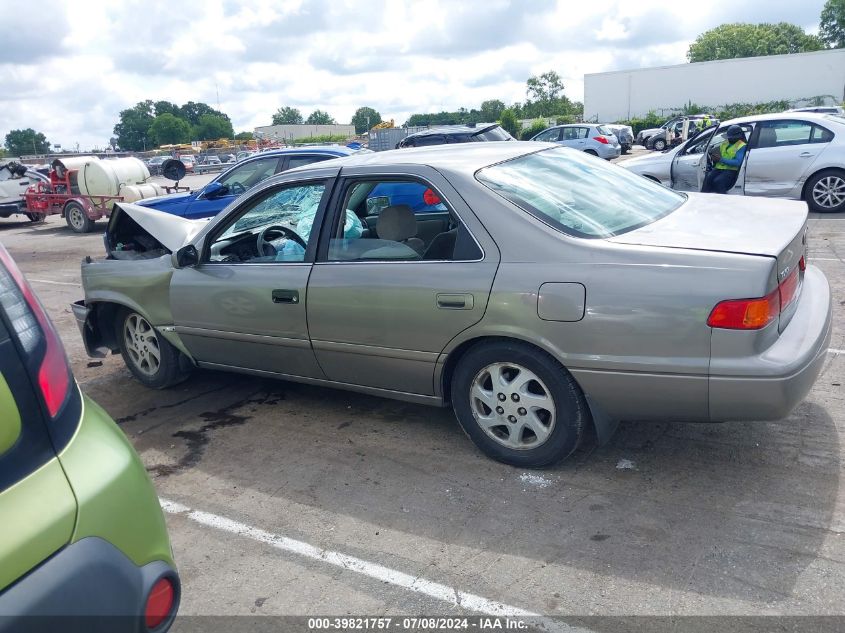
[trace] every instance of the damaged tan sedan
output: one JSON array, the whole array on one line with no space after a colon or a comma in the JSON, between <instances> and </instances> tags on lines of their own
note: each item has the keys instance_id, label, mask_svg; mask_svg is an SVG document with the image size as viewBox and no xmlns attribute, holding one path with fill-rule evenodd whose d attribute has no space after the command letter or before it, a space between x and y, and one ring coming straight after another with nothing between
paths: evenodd
<instances>
[{"instance_id":1,"label":"damaged tan sedan","mask_svg":"<svg viewBox=\"0 0 845 633\"><path fill-rule=\"evenodd\" d=\"M542 143L485 143L375 153L330 161L280 174L247 193L211 221L192 221L125 203L112 215L106 237L107 257L82 263L85 298L73 306L90 355L120 352L132 373L147 386L161 389L185 379L195 366L332 386L422 403L453 407L465 432L490 457L525 468L545 465L570 455L590 424L604 440L620 419L707 421L773 419L785 416L805 397L821 369L831 332L831 297L826 277L806 261L807 208L802 203L675 192L582 153Z\"/></svg>"}]
</instances>

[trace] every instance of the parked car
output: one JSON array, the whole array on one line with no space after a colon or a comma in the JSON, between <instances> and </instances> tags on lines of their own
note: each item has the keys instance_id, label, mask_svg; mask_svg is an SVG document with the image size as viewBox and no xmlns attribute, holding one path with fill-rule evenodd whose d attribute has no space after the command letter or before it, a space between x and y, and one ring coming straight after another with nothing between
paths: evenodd
<instances>
[{"instance_id":1,"label":"parked car","mask_svg":"<svg viewBox=\"0 0 845 633\"><path fill-rule=\"evenodd\" d=\"M226 154L221 156L222 163L229 164L237 162L236 156L233 154Z\"/></svg>"},{"instance_id":2,"label":"parked car","mask_svg":"<svg viewBox=\"0 0 845 633\"><path fill-rule=\"evenodd\" d=\"M242 151L237 153L236 158L236 162L240 162L256 154L256 152L248 151Z\"/></svg>"},{"instance_id":3,"label":"parked car","mask_svg":"<svg viewBox=\"0 0 845 633\"><path fill-rule=\"evenodd\" d=\"M32 222L43 220L44 214L27 212L25 203L22 196L30 186L38 182L48 183L49 179L42 173L30 167L15 161L8 161L0 166L0 218L7 218L14 214L24 215Z\"/></svg>"},{"instance_id":4,"label":"parked car","mask_svg":"<svg viewBox=\"0 0 845 633\"><path fill-rule=\"evenodd\" d=\"M634 141L633 130L631 126L616 124L604 124L601 126L609 130L616 136L621 148L621 153L626 154L631 151Z\"/></svg>"},{"instance_id":5,"label":"parked car","mask_svg":"<svg viewBox=\"0 0 845 633\"><path fill-rule=\"evenodd\" d=\"M197 159L192 155L182 155L178 158L185 166L186 172L191 173L194 171L194 168L197 163Z\"/></svg>"},{"instance_id":6,"label":"parked car","mask_svg":"<svg viewBox=\"0 0 845 633\"><path fill-rule=\"evenodd\" d=\"M584 124L569 124L551 127L533 137L531 141L552 142L583 151L588 154L609 160L619 157L621 153L621 146L612 131L601 125L582 123Z\"/></svg>"},{"instance_id":7,"label":"parked car","mask_svg":"<svg viewBox=\"0 0 845 633\"><path fill-rule=\"evenodd\" d=\"M7 251L0 244L0 517L0 628L5 631L97 631L136 632L141 630L168 631L178 608L181 588L159 502L144 466L124 434L98 405L82 394L71 373L61 341L39 301Z\"/></svg>"},{"instance_id":8,"label":"parked car","mask_svg":"<svg viewBox=\"0 0 845 633\"><path fill-rule=\"evenodd\" d=\"M340 146L321 147L275 150L253 155L223 172L199 190L188 193L182 192L143 200L138 204L165 212L190 218L204 218L214 216L247 190L273 175L300 166L351 155L357 151Z\"/></svg>"},{"instance_id":9,"label":"parked car","mask_svg":"<svg viewBox=\"0 0 845 633\"><path fill-rule=\"evenodd\" d=\"M221 165L222 163L221 159L218 156L214 155L209 155L206 160L206 164L209 165Z\"/></svg>"},{"instance_id":10,"label":"parked car","mask_svg":"<svg viewBox=\"0 0 845 633\"><path fill-rule=\"evenodd\" d=\"M735 185L729 193L742 195L786 198L805 201L814 212L845 212L845 118L834 115L788 112L733 119L712 127L677 148L665 153L645 155L624 161L620 165L633 172L682 191L699 191L710 165L709 152L724 141L727 128L734 124L742 126L749 144Z\"/></svg>"},{"instance_id":11,"label":"parked car","mask_svg":"<svg viewBox=\"0 0 845 633\"><path fill-rule=\"evenodd\" d=\"M146 161L146 164L151 175L160 175L163 163L171 158L170 156L155 156Z\"/></svg>"},{"instance_id":12,"label":"parked car","mask_svg":"<svg viewBox=\"0 0 845 633\"><path fill-rule=\"evenodd\" d=\"M786 415L808 393L824 362L831 333L831 295L825 275L806 262L807 209L800 203L676 192L571 149L540 143L501 142L363 154L279 174L253 189L210 222L191 221L122 202L111 218L105 240L108 256L81 263L85 299L72 305L90 355L121 351L130 371L145 385L159 389L183 380L193 366L299 381L452 408L465 432L488 456L521 467L539 467L568 456L591 424L606 439L618 420L722 421L775 419ZM442 211L415 217L406 204L370 207L371 193L388 182L423 186L444 205ZM136 339L112 336L127 327L137 329L160 354L146 362ZM132 262L115 259L117 243L136 252Z\"/></svg>"},{"instance_id":13,"label":"parked car","mask_svg":"<svg viewBox=\"0 0 845 633\"><path fill-rule=\"evenodd\" d=\"M642 130L637 134L636 143L640 144L649 149L653 149L657 151L662 151L673 144L673 140L680 137L684 122L687 120L698 129L709 126L712 123L718 123L718 119L708 114L698 114L700 115L678 116L669 120L660 127Z\"/></svg>"},{"instance_id":14,"label":"parked car","mask_svg":"<svg viewBox=\"0 0 845 633\"><path fill-rule=\"evenodd\" d=\"M497 124L474 124L436 127L420 131L409 135L399 141L396 147L401 148L417 147L435 145L472 142L501 141L507 141L516 140L505 130Z\"/></svg>"},{"instance_id":15,"label":"parked car","mask_svg":"<svg viewBox=\"0 0 845 633\"><path fill-rule=\"evenodd\" d=\"M788 112L807 112L825 114L830 114L845 115L845 109L841 106L810 106L806 107L796 108L788 110Z\"/></svg>"}]
</instances>

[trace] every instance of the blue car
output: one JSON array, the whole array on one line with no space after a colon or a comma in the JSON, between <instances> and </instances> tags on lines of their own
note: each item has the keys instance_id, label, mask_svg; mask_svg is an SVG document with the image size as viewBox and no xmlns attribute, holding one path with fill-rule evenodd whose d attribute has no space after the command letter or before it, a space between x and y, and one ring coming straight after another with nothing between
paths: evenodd
<instances>
[{"instance_id":1,"label":"blue car","mask_svg":"<svg viewBox=\"0 0 845 633\"><path fill-rule=\"evenodd\" d=\"M300 166L350 155L363 151L340 146L297 148L275 150L259 153L240 162L218 176L199 190L188 193L178 193L139 201L137 204L191 219L205 218L214 216L247 190L273 175Z\"/></svg>"}]
</instances>

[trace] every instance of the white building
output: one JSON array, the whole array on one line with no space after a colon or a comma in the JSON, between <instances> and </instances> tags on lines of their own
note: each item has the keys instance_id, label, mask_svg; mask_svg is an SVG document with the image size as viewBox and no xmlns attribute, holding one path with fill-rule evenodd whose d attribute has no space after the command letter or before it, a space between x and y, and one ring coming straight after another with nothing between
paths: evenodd
<instances>
[{"instance_id":1,"label":"white building","mask_svg":"<svg viewBox=\"0 0 845 633\"><path fill-rule=\"evenodd\" d=\"M330 135L341 135L349 137L355 136L355 129L353 125L341 125L337 124L331 125L288 124L284 125L261 126L254 129L254 136L258 139L268 140L272 142L281 142Z\"/></svg>"},{"instance_id":2,"label":"white building","mask_svg":"<svg viewBox=\"0 0 845 633\"><path fill-rule=\"evenodd\" d=\"M845 48L804 53L733 59L651 68L588 74L584 78L584 120L608 122L646 115L651 110L667 116L691 103L712 108L733 103L758 103L779 100L788 100L799 106L811 98L825 97L825 104L840 103L845 99Z\"/></svg>"}]
</instances>

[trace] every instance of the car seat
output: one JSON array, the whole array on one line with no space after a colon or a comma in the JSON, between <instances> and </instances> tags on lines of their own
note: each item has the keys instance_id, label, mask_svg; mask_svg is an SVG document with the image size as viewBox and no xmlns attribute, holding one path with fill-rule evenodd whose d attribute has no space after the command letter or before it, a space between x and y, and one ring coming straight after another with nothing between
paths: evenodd
<instances>
[{"instance_id":1,"label":"car seat","mask_svg":"<svg viewBox=\"0 0 845 633\"><path fill-rule=\"evenodd\" d=\"M425 248L424 241L416 237L417 231L417 222L416 218L408 205L393 205L382 209L378 217L376 225L376 231L380 239L394 241L405 244L421 255Z\"/></svg>"}]
</instances>

